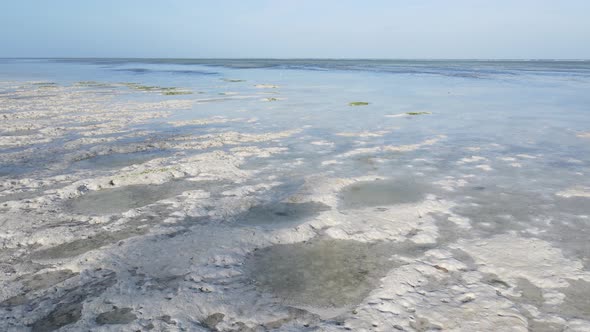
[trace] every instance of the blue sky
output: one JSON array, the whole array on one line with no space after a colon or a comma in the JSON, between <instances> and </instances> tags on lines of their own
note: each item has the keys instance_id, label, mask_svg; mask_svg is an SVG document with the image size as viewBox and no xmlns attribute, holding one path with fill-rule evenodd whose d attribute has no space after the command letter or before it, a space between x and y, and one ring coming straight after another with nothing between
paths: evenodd
<instances>
[{"instance_id":1,"label":"blue sky","mask_svg":"<svg viewBox=\"0 0 590 332\"><path fill-rule=\"evenodd\" d=\"M590 58L590 1L586 0L360 0L224 0L210 1L188 0L102 0L98 1L66 0L3 0L0 9L0 57L173 57L196 58L210 57L339 58L496 58Z\"/></svg>"}]
</instances>

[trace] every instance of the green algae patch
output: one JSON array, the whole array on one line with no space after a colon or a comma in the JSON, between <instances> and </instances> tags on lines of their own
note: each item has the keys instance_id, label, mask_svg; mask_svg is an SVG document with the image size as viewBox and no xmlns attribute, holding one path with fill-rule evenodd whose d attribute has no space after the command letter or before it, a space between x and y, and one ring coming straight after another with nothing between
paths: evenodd
<instances>
[{"instance_id":1,"label":"green algae patch","mask_svg":"<svg viewBox=\"0 0 590 332\"><path fill-rule=\"evenodd\" d=\"M74 83L77 85L93 85L100 84L99 82L95 81L81 81Z\"/></svg>"},{"instance_id":2,"label":"green algae patch","mask_svg":"<svg viewBox=\"0 0 590 332\"><path fill-rule=\"evenodd\" d=\"M132 89L140 91L160 91L163 89L172 89L170 88L164 88L156 86L149 86L136 83L124 83L122 84L131 89Z\"/></svg>"},{"instance_id":3,"label":"green algae patch","mask_svg":"<svg viewBox=\"0 0 590 332\"><path fill-rule=\"evenodd\" d=\"M58 87L57 83L51 82L35 82L31 84L36 87L39 88L56 88Z\"/></svg>"},{"instance_id":4,"label":"green algae patch","mask_svg":"<svg viewBox=\"0 0 590 332\"><path fill-rule=\"evenodd\" d=\"M351 102L350 101L349 106L366 106L370 104L367 102L356 101L355 102Z\"/></svg>"},{"instance_id":5,"label":"green algae patch","mask_svg":"<svg viewBox=\"0 0 590 332\"><path fill-rule=\"evenodd\" d=\"M225 82L236 83L241 82L245 82L245 80L239 79L234 79L222 78L221 80Z\"/></svg>"},{"instance_id":6,"label":"green algae patch","mask_svg":"<svg viewBox=\"0 0 590 332\"><path fill-rule=\"evenodd\" d=\"M180 89L176 87L171 87L153 86L145 85L137 83L124 82L120 84L130 89L138 91L147 92L154 92L169 96L176 95L186 95L194 93L185 89Z\"/></svg>"},{"instance_id":7,"label":"green algae patch","mask_svg":"<svg viewBox=\"0 0 590 332\"><path fill-rule=\"evenodd\" d=\"M161 94L168 96L179 95L189 95L193 93L190 91L166 91Z\"/></svg>"},{"instance_id":8,"label":"green algae patch","mask_svg":"<svg viewBox=\"0 0 590 332\"><path fill-rule=\"evenodd\" d=\"M112 84L95 81L80 81L73 84L75 85L73 86L80 87L99 88L105 88L114 86Z\"/></svg>"},{"instance_id":9,"label":"green algae patch","mask_svg":"<svg viewBox=\"0 0 590 332\"><path fill-rule=\"evenodd\" d=\"M423 115L433 114L431 112L427 112L421 111L423 112L406 112L405 114L412 116Z\"/></svg>"},{"instance_id":10,"label":"green algae patch","mask_svg":"<svg viewBox=\"0 0 590 332\"><path fill-rule=\"evenodd\" d=\"M268 98L264 99L269 102L278 101L278 99L273 97Z\"/></svg>"}]
</instances>

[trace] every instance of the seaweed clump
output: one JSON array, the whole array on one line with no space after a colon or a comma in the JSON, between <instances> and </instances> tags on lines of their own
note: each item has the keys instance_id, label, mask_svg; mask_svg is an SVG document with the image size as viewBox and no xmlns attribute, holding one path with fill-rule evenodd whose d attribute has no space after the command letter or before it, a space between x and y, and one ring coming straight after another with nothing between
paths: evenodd
<instances>
[{"instance_id":1,"label":"seaweed clump","mask_svg":"<svg viewBox=\"0 0 590 332\"><path fill-rule=\"evenodd\" d=\"M240 79L236 79L222 78L221 80L225 82L236 83L241 82L245 82L245 80Z\"/></svg>"},{"instance_id":2,"label":"seaweed clump","mask_svg":"<svg viewBox=\"0 0 590 332\"><path fill-rule=\"evenodd\" d=\"M96 88L103 87L111 87L112 85L108 83L104 83L95 81L78 81L80 82L76 82L74 85L78 87L98 87Z\"/></svg>"},{"instance_id":3,"label":"seaweed clump","mask_svg":"<svg viewBox=\"0 0 590 332\"><path fill-rule=\"evenodd\" d=\"M185 95L192 94L192 92L190 91L166 91L161 94L169 96L172 95Z\"/></svg>"},{"instance_id":4,"label":"seaweed clump","mask_svg":"<svg viewBox=\"0 0 590 332\"><path fill-rule=\"evenodd\" d=\"M370 104L367 102L356 101L355 102L351 102L350 101L349 106L366 106Z\"/></svg>"},{"instance_id":5,"label":"seaweed clump","mask_svg":"<svg viewBox=\"0 0 590 332\"><path fill-rule=\"evenodd\" d=\"M39 88L56 88L58 87L57 83L51 82L35 82L31 84Z\"/></svg>"},{"instance_id":6,"label":"seaweed clump","mask_svg":"<svg viewBox=\"0 0 590 332\"><path fill-rule=\"evenodd\" d=\"M167 96L174 95L183 95L192 94L192 92L187 90L183 90L175 87L168 87L152 86L144 85L137 83L120 83L123 85L131 89L139 91L151 92L155 92L160 93Z\"/></svg>"}]
</instances>

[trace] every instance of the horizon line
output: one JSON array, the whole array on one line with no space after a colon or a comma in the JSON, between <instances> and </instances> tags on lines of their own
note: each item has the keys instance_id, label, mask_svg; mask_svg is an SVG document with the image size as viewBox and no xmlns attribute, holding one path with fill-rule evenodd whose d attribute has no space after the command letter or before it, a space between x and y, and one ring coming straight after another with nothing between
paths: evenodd
<instances>
[{"instance_id":1,"label":"horizon line","mask_svg":"<svg viewBox=\"0 0 590 332\"><path fill-rule=\"evenodd\" d=\"M81 59L86 60L107 59L124 60L328 60L351 61L357 60L380 61L468 61L578 61L590 61L590 58L502 58L357 58L313 57L284 57L286 58L274 57L265 58L263 57L198 57L194 58L188 57L0 57L3 60L77 60Z\"/></svg>"}]
</instances>

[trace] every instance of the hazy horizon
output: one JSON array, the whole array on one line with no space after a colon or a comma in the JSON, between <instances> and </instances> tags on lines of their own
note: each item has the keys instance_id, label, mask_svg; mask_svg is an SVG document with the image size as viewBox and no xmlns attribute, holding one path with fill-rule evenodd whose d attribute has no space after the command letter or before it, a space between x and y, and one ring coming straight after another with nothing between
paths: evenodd
<instances>
[{"instance_id":1,"label":"hazy horizon","mask_svg":"<svg viewBox=\"0 0 590 332\"><path fill-rule=\"evenodd\" d=\"M362 4L354 1L280 1L256 0L245 3L233 0L210 3L196 3L186 0L178 0L167 3L134 0L121 3L111 0L95 3L81 3L71 0L58 0L50 3L12 2L5 5L0 17L1 58L143 58L208 59L357 59L420 60L516 60L543 59L575 60L590 59L590 45L587 32L590 28L586 15L590 10L590 2L578 0L556 2L545 0L501 1L481 1L453 0L442 3L434 0L423 0L410 2L377 0Z\"/></svg>"},{"instance_id":2,"label":"hazy horizon","mask_svg":"<svg viewBox=\"0 0 590 332\"><path fill-rule=\"evenodd\" d=\"M292 60L297 61L304 60L325 61L323 60L344 61L450 61L461 61L492 62L496 61L515 62L538 61L550 61L583 62L590 61L590 58L340 58L318 57L254 57L95 57L91 56L85 57L62 57L57 56L53 57L0 57L0 59L29 60L86 60L101 59L124 60Z\"/></svg>"}]
</instances>

